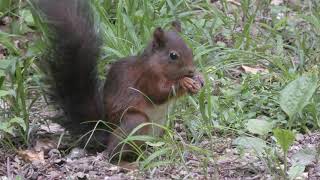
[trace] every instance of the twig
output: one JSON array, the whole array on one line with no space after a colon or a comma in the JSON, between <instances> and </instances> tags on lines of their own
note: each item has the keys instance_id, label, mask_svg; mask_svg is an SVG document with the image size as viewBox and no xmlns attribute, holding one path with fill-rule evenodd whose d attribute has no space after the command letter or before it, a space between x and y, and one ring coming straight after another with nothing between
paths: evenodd
<instances>
[{"instance_id":1,"label":"twig","mask_svg":"<svg viewBox=\"0 0 320 180\"><path fill-rule=\"evenodd\" d=\"M10 161L10 157L7 157L7 175L8 179L13 179L13 175L11 174Z\"/></svg>"}]
</instances>

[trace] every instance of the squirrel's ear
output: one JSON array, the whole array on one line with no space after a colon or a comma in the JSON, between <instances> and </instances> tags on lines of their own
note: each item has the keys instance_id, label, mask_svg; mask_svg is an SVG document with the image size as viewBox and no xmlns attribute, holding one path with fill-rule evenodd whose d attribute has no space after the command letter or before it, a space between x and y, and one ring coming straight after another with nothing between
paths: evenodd
<instances>
[{"instance_id":1,"label":"squirrel's ear","mask_svg":"<svg viewBox=\"0 0 320 180\"><path fill-rule=\"evenodd\" d=\"M157 27L154 32L153 35L153 47L155 48L159 48L163 46L165 42L164 32L162 28L161 27Z\"/></svg>"},{"instance_id":2,"label":"squirrel's ear","mask_svg":"<svg viewBox=\"0 0 320 180\"><path fill-rule=\"evenodd\" d=\"M180 21L176 20L177 21L174 21L171 23L174 30L176 30L178 32L182 32L181 24Z\"/></svg>"}]
</instances>

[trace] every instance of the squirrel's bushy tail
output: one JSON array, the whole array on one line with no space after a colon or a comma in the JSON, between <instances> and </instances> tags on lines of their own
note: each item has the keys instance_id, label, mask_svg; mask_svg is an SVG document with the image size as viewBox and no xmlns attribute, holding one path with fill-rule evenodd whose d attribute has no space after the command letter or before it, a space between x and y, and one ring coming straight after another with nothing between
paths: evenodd
<instances>
[{"instance_id":1,"label":"squirrel's bushy tail","mask_svg":"<svg viewBox=\"0 0 320 180\"><path fill-rule=\"evenodd\" d=\"M97 63L99 56L101 42L94 23L94 15L88 0L39 0L37 4L45 19L48 30L49 45L47 54L45 58L48 63L50 76L52 79L52 85L57 96L59 103L65 111L71 126L75 123L79 123L83 121L98 120L102 118L103 110L101 93L99 93L99 84L97 67ZM80 126L75 126L75 128Z\"/></svg>"}]
</instances>

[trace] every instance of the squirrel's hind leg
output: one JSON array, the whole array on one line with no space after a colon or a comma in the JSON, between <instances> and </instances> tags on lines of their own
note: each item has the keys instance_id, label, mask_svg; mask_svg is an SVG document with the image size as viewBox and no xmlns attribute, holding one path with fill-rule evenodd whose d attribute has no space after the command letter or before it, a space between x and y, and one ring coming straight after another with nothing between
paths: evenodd
<instances>
[{"instance_id":1,"label":"squirrel's hind leg","mask_svg":"<svg viewBox=\"0 0 320 180\"><path fill-rule=\"evenodd\" d=\"M130 144L126 144L122 143L123 139L127 138L128 135L136 128L140 125L144 123L148 123L149 121L148 116L143 112L137 109L133 108L131 108L124 114L121 120L120 125L120 126L113 130L112 134L109 135L107 142L107 153L108 153L111 160L117 160L121 158L120 160L127 160L125 161L135 160L138 156L137 152L136 152L134 147L139 148L140 148L144 141L140 141L128 142ZM147 135L150 131L150 126L146 125L137 130L137 132L133 134L135 135Z\"/></svg>"}]
</instances>

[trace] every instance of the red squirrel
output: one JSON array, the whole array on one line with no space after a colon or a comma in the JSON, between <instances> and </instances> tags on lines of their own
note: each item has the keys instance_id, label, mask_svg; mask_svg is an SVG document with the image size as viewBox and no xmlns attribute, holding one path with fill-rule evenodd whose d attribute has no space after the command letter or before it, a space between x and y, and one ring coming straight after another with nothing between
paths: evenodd
<instances>
[{"instance_id":1,"label":"red squirrel","mask_svg":"<svg viewBox=\"0 0 320 180\"><path fill-rule=\"evenodd\" d=\"M195 94L200 90L204 83L202 76L196 70L193 60L193 52L179 35L181 31L180 23L176 21L172 23L172 29L167 31L159 27L154 30L152 39L141 54L120 59L112 65L107 74L103 88L99 88L102 83L98 79L97 65L100 53L101 39L95 25L94 18L90 4L85 0L40 0L38 4L49 30L48 38L50 42L45 58L48 64L52 85L58 97L58 104L63 108L71 129L77 129L81 128L80 122L102 119L112 125L112 132L105 136L106 151L112 154L119 152L117 146L121 141L122 133L128 134L135 128L143 123L151 122L164 125L168 106L171 101L188 93ZM142 135L160 135L162 131L151 126L145 126L136 133Z\"/></svg>"}]
</instances>

